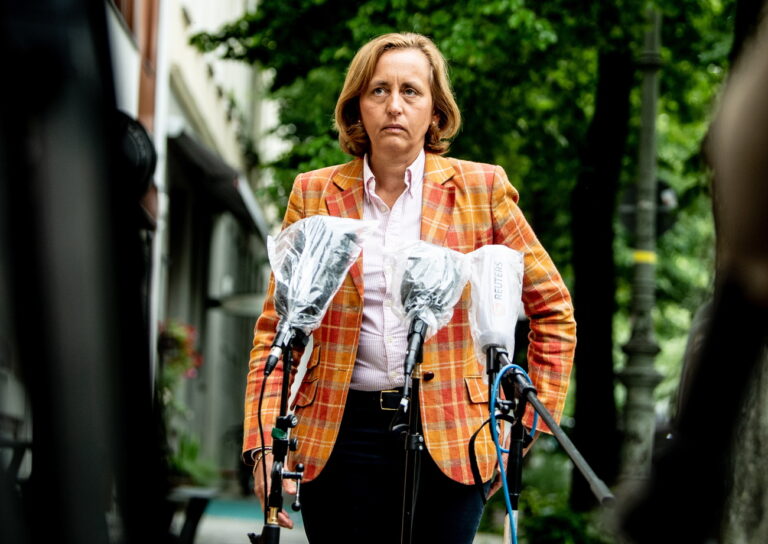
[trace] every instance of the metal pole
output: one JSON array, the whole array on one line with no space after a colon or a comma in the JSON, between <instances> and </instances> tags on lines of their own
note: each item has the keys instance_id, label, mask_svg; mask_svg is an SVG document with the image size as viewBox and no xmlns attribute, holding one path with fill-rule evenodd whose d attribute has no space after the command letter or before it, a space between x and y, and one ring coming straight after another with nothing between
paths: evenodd
<instances>
[{"instance_id":1,"label":"metal pole","mask_svg":"<svg viewBox=\"0 0 768 544\"><path fill-rule=\"evenodd\" d=\"M157 219L152 249L149 311L150 359L152 384L156 383L159 363L157 345L159 333L159 324L166 319L165 305L167 274L169 199L167 172L168 103L170 94L169 81L169 47L171 6L169 0L158 0L157 45L154 120L154 143L158 156L154 179L157 190Z\"/></svg>"},{"instance_id":2,"label":"metal pole","mask_svg":"<svg viewBox=\"0 0 768 544\"><path fill-rule=\"evenodd\" d=\"M654 359L660 349L655 339L652 315L655 299L656 239L656 145L655 124L657 112L658 84L658 72L661 66L660 49L660 31L661 19L658 11L650 7L648 14L648 26L645 36L644 50L639 60L639 66L644 72L642 92L641 132L638 167L635 238L632 318L632 331L630 341L622 348L627 355L626 367L618 374L627 391L625 411L625 436L622 457L621 480L644 480L649 476L655 424L654 391L662 376L654 369Z\"/></svg>"}]
</instances>

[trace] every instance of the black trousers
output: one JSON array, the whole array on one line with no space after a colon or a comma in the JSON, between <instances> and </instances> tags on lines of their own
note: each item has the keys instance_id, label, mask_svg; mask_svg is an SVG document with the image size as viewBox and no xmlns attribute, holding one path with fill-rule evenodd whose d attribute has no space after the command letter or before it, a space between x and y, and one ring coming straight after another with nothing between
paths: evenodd
<instances>
[{"instance_id":1,"label":"black trousers","mask_svg":"<svg viewBox=\"0 0 768 544\"><path fill-rule=\"evenodd\" d=\"M394 412L380 409L378 393L350 392L339 435L327 465L315 480L302 485L302 518L310 544L361 543L396 544L400 542L403 496L405 453L403 437L388 430ZM413 543L472 544L483 510L482 500L476 487L460 484L445 476L435 464L426 449L420 454L421 465L414 519Z\"/></svg>"}]
</instances>

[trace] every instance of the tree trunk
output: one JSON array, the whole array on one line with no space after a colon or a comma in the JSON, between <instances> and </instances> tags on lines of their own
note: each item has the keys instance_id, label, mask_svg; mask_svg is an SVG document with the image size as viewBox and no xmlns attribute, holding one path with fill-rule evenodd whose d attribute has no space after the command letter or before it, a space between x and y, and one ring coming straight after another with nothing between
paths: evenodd
<instances>
[{"instance_id":1,"label":"tree trunk","mask_svg":"<svg viewBox=\"0 0 768 544\"><path fill-rule=\"evenodd\" d=\"M582 167L574 193L572 214L574 283L574 302L578 333L575 363L575 420L574 443L598 475L609 484L614 479L618 470L620 439L617 429L617 416L614 396L613 331L612 322L615 309L615 270L613 249L614 233L613 228L622 159L624 155L629 119L629 97L633 84L633 60L627 47L600 52L595 112L589 128L582 157ZM574 471L570 505L577 510L590 510L596 503L586 482L578 471Z\"/></svg>"}]
</instances>

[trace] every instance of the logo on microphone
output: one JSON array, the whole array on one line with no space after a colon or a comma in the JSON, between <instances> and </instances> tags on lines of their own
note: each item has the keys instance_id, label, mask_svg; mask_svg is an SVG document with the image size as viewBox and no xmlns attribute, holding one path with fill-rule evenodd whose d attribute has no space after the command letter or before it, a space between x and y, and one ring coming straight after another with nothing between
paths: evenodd
<instances>
[{"instance_id":1,"label":"logo on microphone","mask_svg":"<svg viewBox=\"0 0 768 544\"><path fill-rule=\"evenodd\" d=\"M496 262L494 265L493 288L494 295L494 299L498 301L503 300L503 264L500 262Z\"/></svg>"},{"instance_id":2,"label":"logo on microphone","mask_svg":"<svg viewBox=\"0 0 768 544\"><path fill-rule=\"evenodd\" d=\"M494 301L493 308L493 313L496 315L503 315L504 311L503 299L504 297L503 274L503 262L494 262L493 279L493 297Z\"/></svg>"}]
</instances>

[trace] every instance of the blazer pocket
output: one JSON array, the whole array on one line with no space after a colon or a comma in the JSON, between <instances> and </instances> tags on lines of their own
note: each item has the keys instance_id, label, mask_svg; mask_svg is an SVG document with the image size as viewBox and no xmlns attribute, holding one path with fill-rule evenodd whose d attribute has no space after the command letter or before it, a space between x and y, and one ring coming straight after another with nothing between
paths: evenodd
<instances>
[{"instance_id":1,"label":"blazer pocket","mask_svg":"<svg viewBox=\"0 0 768 544\"><path fill-rule=\"evenodd\" d=\"M312 351L309 358L307 362L307 372L315 368L320 362L321 346L319 342L313 344Z\"/></svg>"},{"instance_id":2,"label":"blazer pocket","mask_svg":"<svg viewBox=\"0 0 768 544\"><path fill-rule=\"evenodd\" d=\"M471 403L488 403L488 385L484 380L482 376L468 376L464 378L468 393L468 396Z\"/></svg>"},{"instance_id":3,"label":"blazer pocket","mask_svg":"<svg viewBox=\"0 0 768 544\"><path fill-rule=\"evenodd\" d=\"M314 402L317 390L318 382L317 376L309 379L305 379L301 384L297 393L296 398L293 404L293 408L302 408L310 405Z\"/></svg>"}]
</instances>

